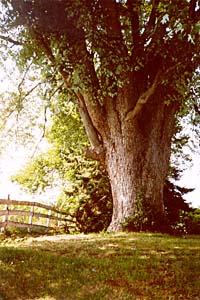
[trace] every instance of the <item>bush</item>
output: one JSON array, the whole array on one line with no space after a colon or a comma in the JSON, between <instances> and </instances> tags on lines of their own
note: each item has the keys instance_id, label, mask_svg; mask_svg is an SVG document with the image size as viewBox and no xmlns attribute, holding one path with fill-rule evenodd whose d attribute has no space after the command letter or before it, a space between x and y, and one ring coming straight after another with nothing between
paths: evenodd
<instances>
[{"instance_id":1,"label":"bush","mask_svg":"<svg viewBox=\"0 0 200 300\"><path fill-rule=\"evenodd\" d=\"M127 231L142 232L166 232L166 228L167 220L163 225L163 220L161 220L156 216L160 215L157 212L156 208L154 208L150 205L148 200L144 201L140 200L138 200L137 204L137 208L133 216L126 218L125 222L122 224L123 230Z\"/></svg>"},{"instance_id":2,"label":"bush","mask_svg":"<svg viewBox=\"0 0 200 300\"><path fill-rule=\"evenodd\" d=\"M110 189L110 185L108 180L106 171L100 169L98 173L95 171L90 179L84 179L82 182L82 189L85 191L86 197L79 202L79 205L75 213L76 222L77 226L80 231L85 233L94 232L99 232L103 230L106 230L109 225L111 221L112 213L112 198Z\"/></svg>"},{"instance_id":3,"label":"bush","mask_svg":"<svg viewBox=\"0 0 200 300\"><path fill-rule=\"evenodd\" d=\"M65 211L74 215L76 222L76 226L79 231L85 233L95 232L99 232L107 229L111 221L112 213L112 199L109 181L105 169L101 166L93 163L88 170L84 173L77 174L75 179L71 186L68 190L66 189L62 199L58 203Z\"/></svg>"},{"instance_id":4,"label":"bush","mask_svg":"<svg viewBox=\"0 0 200 300\"><path fill-rule=\"evenodd\" d=\"M193 211L189 212L182 212L181 216L179 217L181 218L184 225L187 233L190 234L200 234L200 209L194 209Z\"/></svg>"}]
</instances>

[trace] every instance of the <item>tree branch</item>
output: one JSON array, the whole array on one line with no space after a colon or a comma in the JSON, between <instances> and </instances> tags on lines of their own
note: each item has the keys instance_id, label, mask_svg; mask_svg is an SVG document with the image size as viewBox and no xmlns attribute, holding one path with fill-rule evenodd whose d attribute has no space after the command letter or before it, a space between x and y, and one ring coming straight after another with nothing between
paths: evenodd
<instances>
[{"instance_id":1,"label":"tree branch","mask_svg":"<svg viewBox=\"0 0 200 300\"><path fill-rule=\"evenodd\" d=\"M53 64L54 65L56 65L56 61L51 49L47 41L41 33L34 31L32 32L33 36L35 39L39 44L42 48L47 57Z\"/></svg>"},{"instance_id":2,"label":"tree branch","mask_svg":"<svg viewBox=\"0 0 200 300\"><path fill-rule=\"evenodd\" d=\"M78 71L80 80L84 85L80 92L75 92L79 102L79 110L82 119L84 123L85 127L91 124L90 129L85 130L92 130L92 127L101 135L105 132L106 123L104 109L100 102L98 98L99 94L98 93L100 89L99 81L95 69L93 59L91 55L87 49L86 42L85 34L83 30L79 36L75 36L73 41L68 41L71 51L70 58L74 71ZM90 132L90 135L95 136L94 132ZM74 26L73 30L75 33L76 29ZM90 141L93 146L95 142ZM65 77L65 73L64 75L62 71L62 76ZM82 67L80 72L80 63ZM95 146L98 147L98 145Z\"/></svg>"},{"instance_id":3,"label":"tree branch","mask_svg":"<svg viewBox=\"0 0 200 300\"><path fill-rule=\"evenodd\" d=\"M28 96L39 86L43 84L43 82L39 82L36 84L29 90L23 95L22 96L21 101L22 101ZM20 95L21 95L21 91L19 90Z\"/></svg>"},{"instance_id":4,"label":"tree branch","mask_svg":"<svg viewBox=\"0 0 200 300\"><path fill-rule=\"evenodd\" d=\"M85 156L90 159L98 161L102 164L104 165L105 163L105 152L102 147L102 151L98 152L100 151L95 151L96 149L95 150L92 148L87 148L85 151Z\"/></svg>"},{"instance_id":5,"label":"tree branch","mask_svg":"<svg viewBox=\"0 0 200 300\"><path fill-rule=\"evenodd\" d=\"M133 43L134 47L137 47L139 43L140 36L139 19L139 15L138 8L141 4L141 0L139 4L137 3L133 3L133 1L132 0L128 0L127 3L128 8L130 11L132 15L131 18L132 33Z\"/></svg>"},{"instance_id":6,"label":"tree branch","mask_svg":"<svg viewBox=\"0 0 200 300\"><path fill-rule=\"evenodd\" d=\"M78 99L78 107L80 115L82 120L88 137L91 145L93 149L96 149L96 151L101 151L97 149L102 149L102 144L99 139L98 133L94 126L85 104L84 98L81 93L77 92L76 95Z\"/></svg>"},{"instance_id":7,"label":"tree branch","mask_svg":"<svg viewBox=\"0 0 200 300\"><path fill-rule=\"evenodd\" d=\"M145 41L152 32L154 31L155 27L157 14L157 10L160 0L153 0L152 7L152 9L148 23L147 22L146 28L143 34L143 40Z\"/></svg>"},{"instance_id":8,"label":"tree branch","mask_svg":"<svg viewBox=\"0 0 200 300\"><path fill-rule=\"evenodd\" d=\"M170 76L170 73L174 72L175 69L180 66L184 64L184 61L181 61L176 64L172 66L169 68L164 72L160 69L158 71L153 82L153 83L149 89L140 96L134 108L130 111L128 111L125 117L125 121L128 121L134 119L139 113L142 109L144 105L148 102L149 98L154 94L156 89L161 82L166 76Z\"/></svg>"},{"instance_id":9,"label":"tree branch","mask_svg":"<svg viewBox=\"0 0 200 300\"><path fill-rule=\"evenodd\" d=\"M160 24L156 29L155 27L153 32L152 30L151 36L150 34L148 38L151 38L151 41L148 46L149 50L151 47L151 51L154 52L155 46L157 46L160 41L163 41L163 37L165 36L166 32L167 24ZM144 42L145 44L145 39Z\"/></svg>"},{"instance_id":10,"label":"tree branch","mask_svg":"<svg viewBox=\"0 0 200 300\"><path fill-rule=\"evenodd\" d=\"M159 70L156 75L153 83L149 89L140 96L133 110L129 111L126 115L125 117L125 121L128 121L134 119L141 111L143 107L147 102L152 95L154 94L157 87L160 81L161 70Z\"/></svg>"},{"instance_id":11,"label":"tree branch","mask_svg":"<svg viewBox=\"0 0 200 300\"><path fill-rule=\"evenodd\" d=\"M38 33L39 32L34 31L33 34L36 40L42 48L47 57L53 65L55 68L58 64L56 60L55 56L54 56L50 46L49 45L47 39L45 39L43 35ZM70 78L68 74L68 73L63 70L62 66L59 66L58 70L62 77L66 87L69 88L71 87Z\"/></svg>"},{"instance_id":12,"label":"tree branch","mask_svg":"<svg viewBox=\"0 0 200 300\"><path fill-rule=\"evenodd\" d=\"M105 151L99 137L98 133L93 124L89 114L83 97L80 93L76 93L77 97L78 97L79 103L78 107L81 118L87 134L89 140L91 145L91 147L86 149L85 153L86 157L91 159L96 160L103 164L105 163Z\"/></svg>"},{"instance_id":13,"label":"tree branch","mask_svg":"<svg viewBox=\"0 0 200 300\"><path fill-rule=\"evenodd\" d=\"M91 144L92 148L99 149L102 147L101 143L99 140L98 134L95 126L97 123L96 119L103 120L103 116L102 109L103 109L95 98L94 99L95 95L92 95L95 103L92 103L92 99L89 99L89 97L84 97L81 92L75 92L76 97L78 100L78 106L79 112L85 128L87 134ZM96 77L95 71L91 61L88 56L89 56L84 41L79 39L78 43L81 44L81 50L75 55L78 49L74 49L74 62L72 57L74 68L76 68L76 59L78 58L79 64L82 60L82 63L87 73L82 75L86 77L90 75L91 81L92 90L98 90L98 80ZM58 66L56 59L53 54L51 48L46 40L43 35L36 33L36 38L42 47L45 53L54 66ZM62 77L66 88L71 89L72 87L71 78L68 73L59 65L58 70ZM74 48L76 45L75 43L74 45L69 45ZM76 37L74 37L74 42L76 42ZM90 113L89 115L88 110Z\"/></svg>"},{"instance_id":14,"label":"tree branch","mask_svg":"<svg viewBox=\"0 0 200 300\"><path fill-rule=\"evenodd\" d=\"M39 140L35 146L34 150L31 156L32 159L35 155L35 154L39 147L39 145L45 137L46 132L47 116L47 106L45 106L44 109L44 122L42 132L41 138L40 136Z\"/></svg>"},{"instance_id":15,"label":"tree branch","mask_svg":"<svg viewBox=\"0 0 200 300\"><path fill-rule=\"evenodd\" d=\"M0 39L2 39L15 45L21 45L19 46L23 45L23 43L13 39L8 36L0 35Z\"/></svg>"},{"instance_id":16,"label":"tree branch","mask_svg":"<svg viewBox=\"0 0 200 300\"><path fill-rule=\"evenodd\" d=\"M97 99L99 87L99 83L96 74L92 58L90 54L87 50L85 35L85 33L81 26L77 26L76 19L72 19L70 24L68 21L69 28L65 29L71 32L71 35L65 34L61 37L60 35L55 35L62 47L64 41L69 50L68 55L74 70L80 72L80 82L86 83L81 92L75 92L78 99L78 105L80 114L90 141L93 148L98 149L102 148L99 136L104 130L105 125L103 119L104 121L103 109ZM43 49L44 53L61 75L66 87L71 89L73 86L70 74L64 70L65 63L60 64L53 52L48 36L51 31L47 32L45 27L42 26L43 22L42 16L39 15L40 18L35 21L32 28L30 23L28 27L32 35L35 39L39 46ZM104 9L108 3L109 10L112 3L112 9L107 11L116 14L115 24L118 21L117 12L113 8L116 8L115 0L109 1L102 0L105 5ZM51 15L55 15L54 14L51 10Z\"/></svg>"},{"instance_id":17,"label":"tree branch","mask_svg":"<svg viewBox=\"0 0 200 300\"><path fill-rule=\"evenodd\" d=\"M31 66L32 66L32 61L27 67L25 71L21 81L18 86L18 90L21 95L22 89L22 87L25 81L26 77L26 75L27 75L29 71Z\"/></svg>"},{"instance_id":18,"label":"tree branch","mask_svg":"<svg viewBox=\"0 0 200 300\"><path fill-rule=\"evenodd\" d=\"M117 8L117 4L115 0L108 0L110 1L104 0L100 0L101 5L104 13L107 29L107 33L111 33L111 37L113 38L117 38L122 40L121 32L121 28L118 16Z\"/></svg>"}]
</instances>

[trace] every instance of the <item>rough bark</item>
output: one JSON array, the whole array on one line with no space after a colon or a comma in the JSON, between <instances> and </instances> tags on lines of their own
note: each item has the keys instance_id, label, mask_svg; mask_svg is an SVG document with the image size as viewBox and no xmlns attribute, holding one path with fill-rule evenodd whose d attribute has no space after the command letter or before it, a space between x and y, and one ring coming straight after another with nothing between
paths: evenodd
<instances>
[{"instance_id":1,"label":"rough bark","mask_svg":"<svg viewBox=\"0 0 200 300\"><path fill-rule=\"evenodd\" d=\"M120 131L115 119L112 120L112 135L106 145L106 162L112 190L113 200L113 215L109 230L121 230L125 222L133 217L138 211L138 207L148 205L148 209L150 209L154 212L156 220L151 220L161 226L164 225L165 215L163 201L163 188L168 172L170 154L171 138L174 131L174 115L175 109L173 105L167 106L161 101L155 101L154 104L143 109L142 114L139 114L138 117L123 123Z\"/></svg>"}]
</instances>

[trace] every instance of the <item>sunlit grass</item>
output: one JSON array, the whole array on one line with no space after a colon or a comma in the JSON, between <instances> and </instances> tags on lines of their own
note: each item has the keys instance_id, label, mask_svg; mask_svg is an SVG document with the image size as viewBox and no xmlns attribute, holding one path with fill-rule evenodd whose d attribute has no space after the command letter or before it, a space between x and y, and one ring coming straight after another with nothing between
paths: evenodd
<instances>
[{"instance_id":1,"label":"sunlit grass","mask_svg":"<svg viewBox=\"0 0 200 300\"><path fill-rule=\"evenodd\" d=\"M23 239L2 241L0 249L0 300L6 300L98 300L107 299L105 300L158 299L200 299L200 237L176 238L164 235L138 234L122 234L88 235L63 236L61 240L42 241L33 239Z\"/></svg>"}]
</instances>

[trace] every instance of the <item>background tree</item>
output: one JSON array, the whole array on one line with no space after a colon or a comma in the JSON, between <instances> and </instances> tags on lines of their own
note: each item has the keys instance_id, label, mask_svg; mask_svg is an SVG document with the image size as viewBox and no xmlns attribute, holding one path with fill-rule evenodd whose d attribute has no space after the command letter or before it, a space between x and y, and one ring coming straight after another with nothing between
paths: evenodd
<instances>
[{"instance_id":1,"label":"background tree","mask_svg":"<svg viewBox=\"0 0 200 300\"><path fill-rule=\"evenodd\" d=\"M200 8L197 0L185 1L173 1L157 0L153 1L139 0L135 2L129 1L102 0L98 1L18 1L2 1L7 9L2 25L7 32L12 32L13 28L18 28L18 40L13 42L22 44L22 49L28 59L38 63L43 68L47 66L47 57L51 67L55 71L57 81L63 80L68 91L75 96L78 109L92 147L87 153L106 164L111 185L113 199L113 214L110 229L118 230L126 220L138 212L138 206L147 207L154 213L153 220L159 226L164 222L165 216L163 197L163 187L168 173L171 143L172 136L176 131L176 113L184 107L189 85L193 74L199 63L199 22Z\"/></svg>"}]
</instances>

